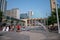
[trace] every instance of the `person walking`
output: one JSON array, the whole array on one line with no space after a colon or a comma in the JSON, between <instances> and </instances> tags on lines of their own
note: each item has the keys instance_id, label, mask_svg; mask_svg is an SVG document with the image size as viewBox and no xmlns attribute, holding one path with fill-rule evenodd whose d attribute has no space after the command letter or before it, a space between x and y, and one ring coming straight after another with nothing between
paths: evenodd
<instances>
[{"instance_id":1,"label":"person walking","mask_svg":"<svg viewBox=\"0 0 60 40\"><path fill-rule=\"evenodd\" d=\"M6 31L9 31L9 26L7 26L6 29Z\"/></svg>"},{"instance_id":2,"label":"person walking","mask_svg":"<svg viewBox=\"0 0 60 40\"><path fill-rule=\"evenodd\" d=\"M3 27L2 31L6 31L6 27Z\"/></svg>"},{"instance_id":3,"label":"person walking","mask_svg":"<svg viewBox=\"0 0 60 40\"><path fill-rule=\"evenodd\" d=\"M10 27L10 31L14 31L14 27L15 29L14 25L11 25Z\"/></svg>"},{"instance_id":4,"label":"person walking","mask_svg":"<svg viewBox=\"0 0 60 40\"><path fill-rule=\"evenodd\" d=\"M17 28L17 32L20 32L21 30L20 31L21 27L19 24L18 24L16 28Z\"/></svg>"}]
</instances>

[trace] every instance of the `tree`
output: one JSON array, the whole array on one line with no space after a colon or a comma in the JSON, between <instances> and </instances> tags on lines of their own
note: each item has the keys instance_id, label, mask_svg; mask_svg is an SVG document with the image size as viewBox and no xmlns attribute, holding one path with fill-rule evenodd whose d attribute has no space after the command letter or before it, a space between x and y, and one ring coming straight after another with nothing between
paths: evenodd
<instances>
[{"instance_id":1,"label":"tree","mask_svg":"<svg viewBox=\"0 0 60 40\"><path fill-rule=\"evenodd\" d=\"M1 10L0 12L0 22L2 22L2 16L3 12Z\"/></svg>"},{"instance_id":2,"label":"tree","mask_svg":"<svg viewBox=\"0 0 60 40\"><path fill-rule=\"evenodd\" d=\"M55 11L53 12L52 12L51 16L48 17L48 25L50 25L56 23L57 23L56 11ZM58 15L59 17L60 18L60 8L58 8ZM59 21L60 21L60 19L59 18Z\"/></svg>"}]
</instances>

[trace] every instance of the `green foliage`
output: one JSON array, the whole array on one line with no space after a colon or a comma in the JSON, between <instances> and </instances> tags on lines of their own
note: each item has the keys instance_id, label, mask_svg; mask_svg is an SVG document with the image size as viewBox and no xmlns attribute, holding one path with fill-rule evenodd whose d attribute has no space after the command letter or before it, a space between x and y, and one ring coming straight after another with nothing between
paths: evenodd
<instances>
[{"instance_id":1,"label":"green foliage","mask_svg":"<svg viewBox=\"0 0 60 40\"><path fill-rule=\"evenodd\" d=\"M2 12L0 10L0 19L2 16Z\"/></svg>"},{"instance_id":2,"label":"green foliage","mask_svg":"<svg viewBox=\"0 0 60 40\"><path fill-rule=\"evenodd\" d=\"M13 21L13 19L11 22L12 25Z\"/></svg>"},{"instance_id":3,"label":"green foliage","mask_svg":"<svg viewBox=\"0 0 60 40\"><path fill-rule=\"evenodd\" d=\"M0 12L0 22L2 22L2 16L3 12L1 10Z\"/></svg>"},{"instance_id":4,"label":"green foliage","mask_svg":"<svg viewBox=\"0 0 60 40\"><path fill-rule=\"evenodd\" d=\"M52 12L51 16L48 17L48 25L52 24L57 23L57 19L56 12L55 10L54 12ZM59 17L60 18L60 8L58 8L58 15ZM60 21L60 19L59 18L59 21Z\"/></svg>"}]
</instances>

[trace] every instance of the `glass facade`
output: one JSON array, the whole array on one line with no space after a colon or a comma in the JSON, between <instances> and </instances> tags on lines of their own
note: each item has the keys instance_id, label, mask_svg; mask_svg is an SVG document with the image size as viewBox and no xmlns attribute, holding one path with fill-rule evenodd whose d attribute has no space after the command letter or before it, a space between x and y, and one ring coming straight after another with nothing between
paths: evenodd
<instances>
[{"instance_id":1,"label":"glass facade","mask_svg":"<svg viewBox=\"0 0 60 40\"><path fill-rule=\"evenodd\" d=\"M29 18L28 14L26 13L24 14L20 14L20 19L25 19Z\"/></svg>"}]
</instances>

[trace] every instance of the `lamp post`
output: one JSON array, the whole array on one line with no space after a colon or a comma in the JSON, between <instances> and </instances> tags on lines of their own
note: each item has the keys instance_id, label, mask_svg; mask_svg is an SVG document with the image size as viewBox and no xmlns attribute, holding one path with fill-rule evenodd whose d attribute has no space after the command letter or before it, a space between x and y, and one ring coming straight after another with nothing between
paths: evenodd
<instances>
[{"instance_id":1,"label":"lamp post","mask_svg":"<svg viewBox=\"0 0 60 40\"><path fill-rule=\"evenodd\" d=\"M29 19L28 17L29 21L29 24L28 24L30 27L30 14L28 10Z\"/></svg>"},{"instance_id":2,"label":"lamp post","mask_svg":"<svg viewBox=\"0 0 60 40\"><path fill-rule=\"evenodd\" d=\"M32 11L31 17L32 21L32 27L33 25L33 17L32 17L34 14Z\"/></svg>"},{"instance_id":3,"label":"lamp post","mask_svg":"<svg viewBox=\"0 0 60 40\"><path fill-rule=\"evenodd\" d=\"M47 27L48 25L48 14L46 12L47 23Z\"/></svg>"},{"instance_id":4,"label":"lamp post","mask_svg":"<svg viewBox=\"0 0 60 40\"><path fill-rule=\"evenodd\" d=\"M33 14L32 10L28 12L29 14L29 22L29 26L31 26L31 21L30 20L33 18L31 18ZM33 21L34 20L32 20L32 21Z\"/></svg>"},{"instance_id":5,"label":"lamp post","mask_svg":"<svg viewBox=\"0 0 60 40\"><path fill-rule=\"evenodd\" d=\"M57 19L58 31L59 34L60 32L59 21L58 11L57 0L55 0L56 7L56 11Z\"/></svg>"}]
</instances>

